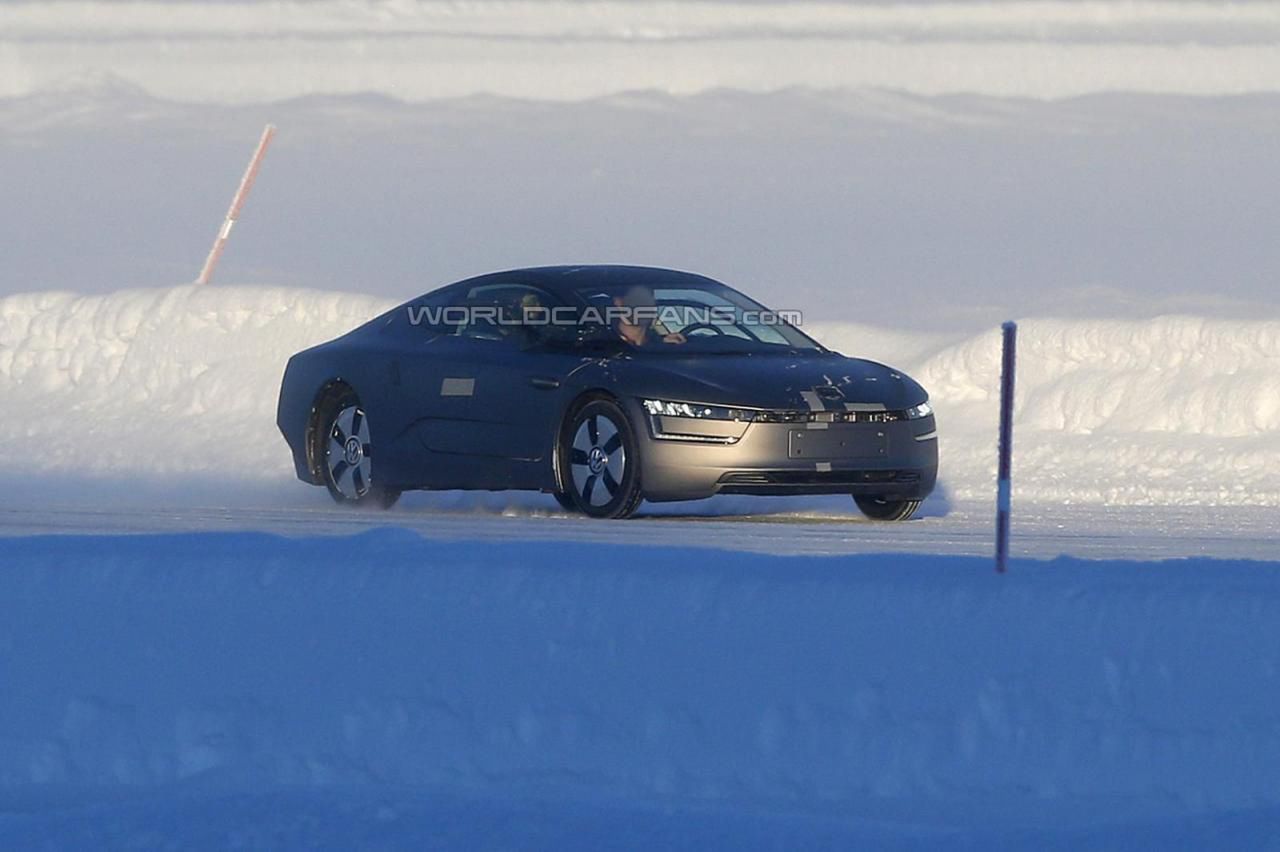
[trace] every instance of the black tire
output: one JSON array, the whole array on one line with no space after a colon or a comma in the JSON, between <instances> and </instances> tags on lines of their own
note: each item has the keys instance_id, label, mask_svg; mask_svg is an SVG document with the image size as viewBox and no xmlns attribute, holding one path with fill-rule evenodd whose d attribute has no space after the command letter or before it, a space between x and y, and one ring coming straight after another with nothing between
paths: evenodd
<instances>
[{"instance_id":1,"label":"black tire","mask_svg":"<svg viewBox=\"0 0 1280 852\"><path fill-rule=\"evenodd\" d=\"M891 522L899 522L909 520L923 503L919 500L894 500L881 497L870 497L858 495L854 495L853 499L864 515L873 520Z\"/></svg>"},{"instance_id":2,"label":"black tire","mask_svg":"<svg viewBox=\"0 0 1280 852\"><path fill-rule=\"evenodd\" d=\"M574 512L578 511L577 505L569 494L565 492L556 491L551 494L560 506L567 511Z\"/></svg>"},{"instance_id":3,"label":"black tire","mask_svg":"<svg viewBox=\"0 0 1280 852\"><path fill-rule=\"evenodd\" d=\"M348 387L339 387L325 397L317 412L314 453L324 484L334 501L344 505L388 509L400 498L400 490L382 487L373 472L374 451L369 436L368 420L355 392Z\"/></svg>"},{"instance_id":4,"label":"black tire","mask_svg":"<svg viewBox=\"0 0 1280 852\"><path fill-rule=\"evenodd\" d=\"M566 420L561 432L557 455L564 492L556 496L563 506L595 518L623 519L633 514L642 501L638 449L633 430L624 411L609 398L596 398L576 409Z\"/></svg>"}]
</instances>

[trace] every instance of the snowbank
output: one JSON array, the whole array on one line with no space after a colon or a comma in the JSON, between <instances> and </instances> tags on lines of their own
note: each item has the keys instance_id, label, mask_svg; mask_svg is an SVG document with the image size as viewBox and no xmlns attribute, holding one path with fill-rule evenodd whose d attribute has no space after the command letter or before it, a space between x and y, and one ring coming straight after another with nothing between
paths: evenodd
<instances>
[{"instance_id":1,"label":"snowbank","mask_svg":"<svg viewBox=\"0 0 1280 852\"><path fill-rule=\"evenodd\" d=\"M146 476L199 472L230 480L282 476L291 469L274 428L274 408L285 361L294 352L342 333L385 309L383 301L361 296L268 288L183 288L131 290L100 297L53 292L20 295L0 300L0 392L9 408L0 430L4 463L36 472L69 472Z\"/></svg>"},{"instance_id":2,"label":"snowbank","mask_svg":"<svg viewBox=\"0 0 1280 852\"><path fill-rule=\"evenodd\" d=\"M89 296L55 293L29 294L0 299L0 391L9 413L0 423L0 466L25 473L147 479L182 474L229 482L287 482L291 472L285 447L274 426L274 406L283 364L293 352L338 335L391 306L384 300L354 295L262 287L181 287ZM1189 504L1242 503L1280 505L1280 322L1242 322L1169 316L1149 322L1034 320L1022 324L1016 469L1018 498L1031 501ZM918 377L933 394L942 435L943 480L953 497L986 499L991 492L995 399L1000 364L996 333L964 340L842 324L810 329L840 351L893 363Z\"/></svg>"},{"instance_id":3,"label":"snowbank","mask_svg":"<svg viewBox=\"0 0 1280 852\"><path fill-rule=\"evenodd\" d=\"M0 97L28 94L86 70L109 70L161 97L187 101L251 102L327 93L378 92L412 100L482 94L565 101L649 88L679 95L725 87L771 92L794 86L825 88L889 87L925 94L976 92L1004 96L1055 98L1101 91L1225 94L1278 90L1280 12L1264 3L1104 2L954 2L901 4L828 2L658 2L507 0L460 3L437 0L312 2L88 2L0 5Z\"/></svg>"},{"instance_id":4,"label":"snowbank","mask_svg":"<svg viewBox=\"0 0 1280 852\"><path fill-rule=\"evenodd\" d=\"M876 818L877 823L980 830L1009 825L1067 827L1280 806L1280 564L1197 561L1156 563L1018 562L1007 577L994 576L986 559L922 556L781 557L671 548L631 548L622 563L613 544L443 542L389 530L349 538L292 540L253 534L12 539L5 541L0 603L0 794L57 802L68 791L132 795L218 790L257 795L276 788L390 791L417 786L530 796L591 795L633 801Z\"/></svg>"},{"instance_id":5,"label":"snowbank","mask_svg":"<svg viewBox=\"0 0 1280 852\"><path fill-rule=\"evenodd\" d=\"M1280 322L1211 320L1193 317L1163 317L1148 321L1030 319L1020 325L1015 476L1020 497L1038 501L1175 504L1250 503L1280 504ZM814 330L840 351L899 362L929 389L936 402L947 482L959 498L989 495L994 481L991 436L995 434L1000 362L998 331L946 345L854 326L834 325ZM904 363L895 352L910 353Z\"/></svg>"}]
</instances>

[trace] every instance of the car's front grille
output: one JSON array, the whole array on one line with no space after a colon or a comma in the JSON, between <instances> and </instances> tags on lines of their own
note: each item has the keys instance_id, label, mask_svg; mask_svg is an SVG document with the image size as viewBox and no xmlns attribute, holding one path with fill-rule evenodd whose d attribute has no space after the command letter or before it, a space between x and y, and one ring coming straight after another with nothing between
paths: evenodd
<instances>
[{"instance_id":1,"label":"car's front grille","mask_svg":"<svg viewBox=\"0 0 1280 852\"><path fill-rule=\"evenodd\" d=\"M905 411L876 410L872 411L823 411L801 410L769 410L756 412L754 421L760 423L803 423L816 422L839 423L882 423L902 421L908 419Z\"/></svg>"}]
</instances>

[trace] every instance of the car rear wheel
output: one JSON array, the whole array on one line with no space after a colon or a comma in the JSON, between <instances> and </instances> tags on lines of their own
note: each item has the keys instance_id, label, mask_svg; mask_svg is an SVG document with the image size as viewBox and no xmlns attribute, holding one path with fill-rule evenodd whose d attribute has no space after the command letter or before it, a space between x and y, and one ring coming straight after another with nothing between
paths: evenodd
<instances>
[{"instance_id":1,"label":"car rear wheel","mask_svg":"<svg viewBox=\"0 0 1280 852\"><path fill-rule=\"evenodd\" d=\"M638 507L642 499L640 483L637 445L627 417L618 405L608 399L596 399L581 407L564 425L558 456L560 461L560 480L566 490L556 497L561 503L591 517L616 519L629 517Z\"/></svg>"},{"instance_id":2,"label":"car rear wheel","mask_svg":"<svg viewBox=\"0 0 1280 852\"><path fill-rule=\"evenodd\" d=\"M349 389L343 391L330 402L320 414L321 429L317 433L320 465L324 483L335 501L342 504L390 508L400 496L400 491L381 487L376 480L373 463L374 451L370 435L368 418L355 393Z\"/></svg>"},{"instance_id":3,"label":"car rear wheel","mask_svg":"<svg viewBox=\"0 0 1280 852\"><path fill-rule=\"evenodd\" d=\"M852 498L864 515L873 520L897 522L909 520L920 507L922 500L894 500L881 497L871 497L856 495Z\"/></svg>"}]
</instances>

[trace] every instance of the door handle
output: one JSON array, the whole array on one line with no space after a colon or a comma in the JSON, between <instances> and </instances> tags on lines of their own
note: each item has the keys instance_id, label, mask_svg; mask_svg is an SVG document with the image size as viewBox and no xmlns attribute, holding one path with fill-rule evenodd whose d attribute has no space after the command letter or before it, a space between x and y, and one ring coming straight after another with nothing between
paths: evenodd
<instances>
[{"instance_id":1,"label":"door handle","mask_svg":"<svg viewBox=\"0 0 1280 852\"><path fill-rule=\"evenodd\" d=\"M530 384L536 388L546 390L553 390L560 387L560 381L554 378L539 376L530 377Z\"/></svg>"}]
</instances>

